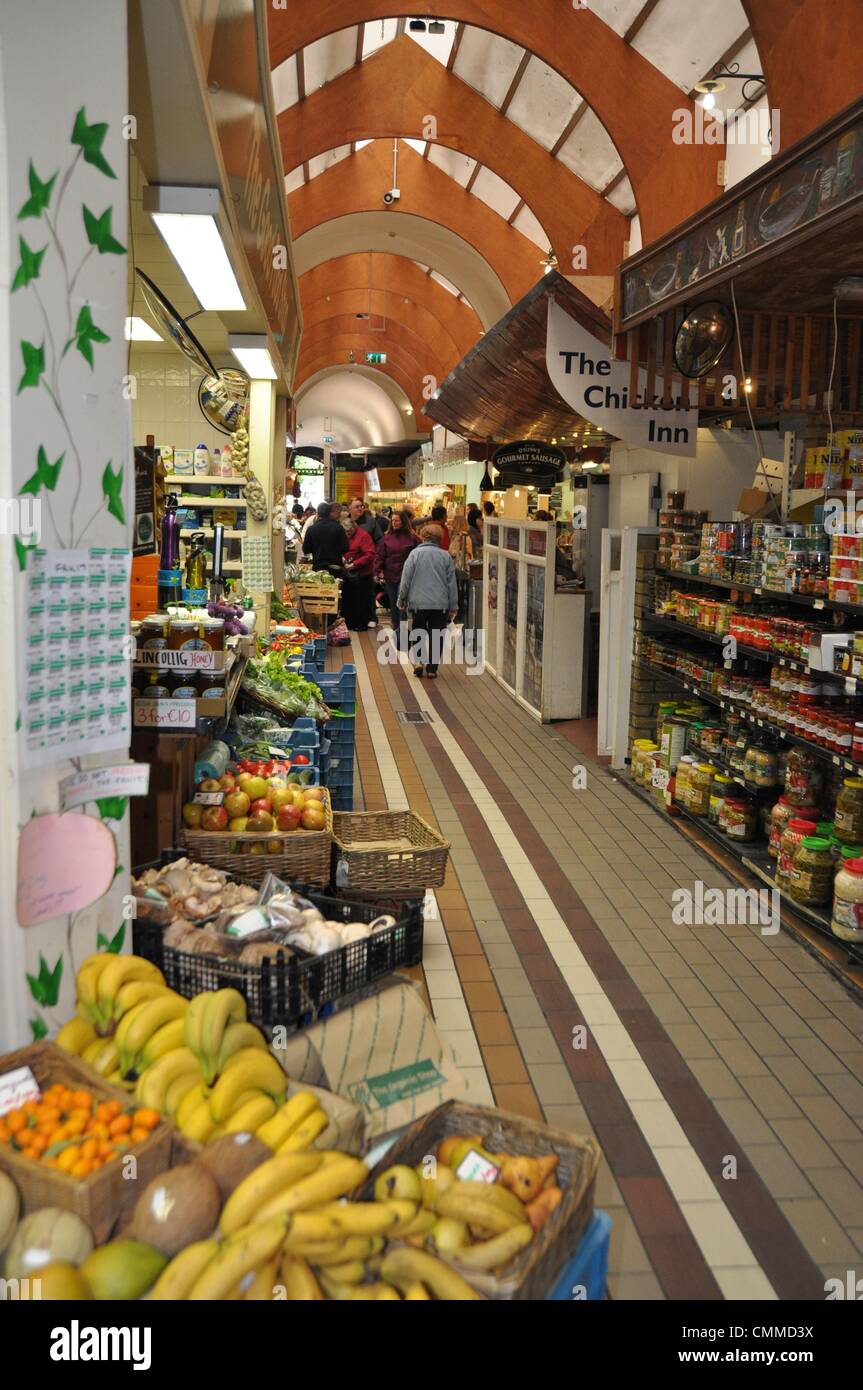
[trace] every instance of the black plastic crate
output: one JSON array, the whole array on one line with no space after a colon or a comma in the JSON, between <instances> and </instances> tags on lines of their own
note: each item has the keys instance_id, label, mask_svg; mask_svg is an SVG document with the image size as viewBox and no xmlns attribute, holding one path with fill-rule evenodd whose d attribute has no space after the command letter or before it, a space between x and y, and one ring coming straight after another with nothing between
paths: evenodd
<instances>
[{"instance_id":1,"label":"black plastic crate","mask_svg":"<svg viewBox=\"0 0 863 1390\"><path fill-rule=\"evenodd\" d=\"M322 956L295 955L266 960L257 965L196 954L164 945L162 926L136 920L133 924L133 950L160 968L169 986L188 999L203 991L234 987L246 998L249 1020L264 1028L305 1026L332 1012L334 1007L400 967L418 965L422 960L423 918L421 901L402 903L396 917L396 925ZM385 910L379 905L332 898L300 885L291 885L331 920L371 922ZM165 851L159 863L134 870L136 876L148 867L158 867L183 855L181 850Z\"/></svg>"}]
</instances>

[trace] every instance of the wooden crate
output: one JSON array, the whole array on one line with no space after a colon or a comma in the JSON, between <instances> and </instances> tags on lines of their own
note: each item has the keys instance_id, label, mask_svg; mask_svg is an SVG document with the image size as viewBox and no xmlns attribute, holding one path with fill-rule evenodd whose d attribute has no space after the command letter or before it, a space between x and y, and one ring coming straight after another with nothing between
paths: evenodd
<instances>
[{"instance_id":1,"label":"wooden crate","mask_svg":"<svg viewBox=\"0 0 863 1390\"><path fill-rule=\"evenodd\" d=\"M136 1164L135 1177L126 1174L127 1165L122 1157L80 1180L23 1156L6 1143L0 1143L0 1168L10 1176L19 1191L23 1213L28 1214L44 1207L56 1207L75 1212L89 1227L97 1244L107 1241L116 1225L128 1219L140 1195L151 1180L171 1165L172 1127L163 1121L142 1143L129 1147ZM29 1067L42 1091L56 1083L89 1090L101 1100L119 1100L125 1111L134 1107L133 1097L127 1092L110 1084L79 1059L53 1044L43 1042L0 1056L0 1075L24 1066Z\"/></svg>"}]
</instances>

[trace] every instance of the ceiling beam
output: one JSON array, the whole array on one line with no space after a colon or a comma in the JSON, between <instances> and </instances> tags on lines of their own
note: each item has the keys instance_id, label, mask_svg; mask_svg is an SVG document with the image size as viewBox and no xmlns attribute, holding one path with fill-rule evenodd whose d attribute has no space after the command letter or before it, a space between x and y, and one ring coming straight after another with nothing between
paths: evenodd
<instances>
[{"instance_id":1,"label":"ceiling beam","mask_svg":"<svg viewBox=\"0 0 863 1390\"><path fill-rule=\"evenodd\" d=\"M454 66L462 40L466 26L464 22L458 22L454 40L448 59L446 67L449 72L453 71Z\"/></svg>"},{"instance_id":2,"label":"ceiling beam","mask_svg":"<svg viewBox=\"0 0 863 1390\"><path fill-rule=\"evenodd\" d=\"M630 45L647 21L660 0L647 0L631 23L629 27L623 36L623 42Z\"/></svg>"},{"instance_id":3,"label":"ceiling beam","mask_svg":"<svg viewBox=\"0 0 863 1390\"><path fill-rule=\"evenodd\" d=\"M365 22L361 21L357 27L357 37L355 53L355 65L359 65L362 61L363 53L365 26Z\"/></svg>"},{"instance_id":4,"label":"ceiling beam","mask_svg":"<svg viewBox=\"0 0 863 1390\"><path fill-rule=\"evenodd\" d=\"M600 191L600 196L605 197L622 183L627 176L625 167L622 167Z\"/></svg>"},{"instance_id":5,"label":"ceiling beam","mask_svg":"<svg viewBox=\"0 0 863 1390\"><path fill-rule=\"evenodd\" d=\"M520 198L512 212L506 220L507 220L508 225L513 225L515 220L521 211L525 206L525 200Z\"/></svg>"},{"instance_id":6,"label":"ceiling beam","mask_svg":"<svg viewBox=\"0 0 863 1390\"><path fill-rule=\"evenodd\" d=\"M303 101L306 95L305 84L304 59L304 50L299 50L296 55L297 74L298 96L298 101Z\"/></svg>"},{"instance_id":7,"label":"ceiling beam","mask_svg":"<svg viewBox=\"0 0 863 1390\"><path fill-rule=\"evenodd\" d=\"M304 183L308 183L310 180L309 165L308 161L304 161L302 166L304 179Z\"/></svg>"},{"instance_id":8,"label":"ceiling beam","mask_svg":"<svg viewBox=\"0 0 863 1390\"><path fill-rule=\"evenodd\" d=\"M551 157L556 157L559 151L566 142L581 119L588 109L588 103L582 100L575 110L550 151Z\"/></svg>"},{"instance_id":9,"label":"ceiling beam","mask_svg":"<svg viewBox=\"0 0 863 1390\"><path fill-rule=\"evenodd\" d=\"M470 193L483 167L481 163L477 161L466 185L465 186L465 191Z\"/></svg>"},{"instance_id":10,"label":"ceiling beam","mask_svg":"<svg viewBox=\"0 0 863 1390\"><path fill-rule=\"evenodd\" d=\"M514 97L532 55L530 51L526 49L524 52L501 105L499 109L501 115L505 115Z\"/></svg>"},{"instance_id":11,"label":"ceiling beam","mask_svg":"<svg viewBox=\"0 0 863 1390\"><path fill-rule=\"evenodd\" d=\"M718 65L726 66L731 63L749 42L752 38L751 28L747 27L743 33L739 36L711 67L701 80L703 81L712 77L713 69ZM688 94L689 100L693 100L700 94L694 87Z\"/></svg>"}]
</instances>

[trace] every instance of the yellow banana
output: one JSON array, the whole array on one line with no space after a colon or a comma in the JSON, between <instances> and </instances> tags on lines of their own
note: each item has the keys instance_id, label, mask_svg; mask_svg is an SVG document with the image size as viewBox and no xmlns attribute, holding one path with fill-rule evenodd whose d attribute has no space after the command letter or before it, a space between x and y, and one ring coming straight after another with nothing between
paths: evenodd
<instances>
[{"instance_id":1,"label":"yellow banana","mask_svg":"<svg viewBox=\"0 0 863 1390\"><path fill-rule=\"evenodd\" d=\"M500 1234L521 1223L513 1216L499 1207L481 1198L470 1195L466 1196L450 1190L441 1197L437 1204L437 1211L440 1216L451 1218L466 1223L473 1231L485 1236L492 1236Z\"/></svg>"},{"instance_id":2,"label":"yellow banana","mask_svg":"<svg viewBox=\"0 0 863 1390\"><path fill-rule=\"evenodd\" d=\"M430 1296L424 1284L418 1281L407 1286L404 1293L404 1301L431 1301Z\"/></svg>"},{"instance_id":3,"label":"yellow banana","mask_svg":"<svg viewBox=\"0 0 863 1390\"><path fill-rule=\"evenodd\" d=\"M182 1015L164 1024L151 1035L140 1054L139 1060L141 1069L151 1065L160 1058L168 1053L184 1046L184 1023Z\"/></svg>"},{"instance_id":4,"label":"yellow banana","mask_svg":"<svg viewBox=\"0 0 863 1390\"><path fill-rule=\"evenodd\" d=\"M200 1069L197 1078L191 1073L185 1073L169 1086L166 1096L166 1110L168 1103L174 1099L174 1086L179 1087L181 1082L188 1082L188 1086L177 1105L174 1116L176 1125L181 1129L200 1102L208 1097L208 1089L200 1076Z\"/></svg>"},{"instance_id":5,"label":"yellow banana","mask_svg":"<svg viewBox=\"0 0 863 1390\"><path fill-rule=\"evenodd\" d=\"M271 1198L302 1178L314 1172L320 1165L320 1157L312 1152L272 1158L259 1165L240 1182L228 1199L222 1211L219 1225L224 1235L229 1236L255 1219L262 1208Z\"/></svg>"},{"instance_id":6,"label":"yellow banana","mask_svg":"<svg viewBox=\"0 0 863 1390\"><path fill-rule=\"evenodd\" d=\"M216 1063L216 1075L220 1074L228 1060L238 1051L244 1048L256 1048L264 1052L268 1051L268 1045L263 1035L256 1026L246 1021L230 1022L224 1031Z\"/></svg>"},{"instance_id":7,"label":"yellow banana","mask_svg":"<svg viewBox=\"0 0 863 1390\"><path fill-rule=\"evenodd\" d=\"M136 980L122 986L118 992L114 1004L112 1015L115 1020L119 1020L136 1005L157 998L166 991L166 986L151 980Z\"/></svg>"},{"instance_id":8,"label":"yellow banana","mask_svg":"<svg viewBox=\"0 0 863 1390\"><path fill-rule=\"evenodd\" d=\"M106 1077L118 1068L119 1057L116 1043L113 1038L103 1038L88 1047L82 1059L89 1066L100 1075Z\"/></svg>"},{"instance_id":9,"label":"yellow banana","mask_svg":"<svg viewBox=\"0 0 863 1390\"><path fill-rule=\"evenodd\" d=\"M305 1211L325 1203L331 1203L356 1188L368 1175L367 1165L359 1159L346 1155L342 1163L321 1168L296 1182L285 1191L280 1192L264 1205L260 1213L260 1219L266 1219L284 1212ZM292 1155L278 1155L287 1158Z\"/></svg>"},{"instance_id":10,"label":"yellow banana","mask_svg":"<svg viewBox=\"0 0 863 1390\"><path fill-rule=\"evenodd\" d=\"M400 1238L405 1238L420 1235L424 1235L436 1224L437 1218L434 1213L424 1208L420 1207L412 1218L404 1224L397 1227L397 1233Z\"/></svg>"},{"instance_id":11,"label":"yellow banana","mask_svg":"<svg viewBox=\"0 0 863 1390\"><path fill-rule=\"evenodd\" d=\"M103 1009L100 1005L98 993L98 982L103 971L118 958L107 952L101 952L87 958L78 969L76 976L76 994L79 1005L87 1016L97 1023L106 1026L110 1018L110 1009Z\"/></svg>"},{"instance_id":12,"label":"yellow banana","mask_svg":"<svg viewBox=\"0 0 863 1390\"><path fill-rule=\"evenodd\" d=\"M218 1060L228 1023L244 1022L247 1016L246 1000L236 989L227 988L218 990L210 994L201 1020L199 1053L205 1078L208 1084L212 1084L218 1072Z\"/></svg>"},{"instance_id":13,"label":"yellow banana","mask_svg":"<svg viewBox=\"0 0 863 1390\"><path fill-rule=\"evenodd\" d=\"M298 1152L309 1148L317 1137L328 1127L329 1119L323 1109L318 1108L307 1117L282 1144L276 1152L283 1153Z\"/></svg>"},{"instance_id":14,"label":"yellow banana","mask_svg":"<svg viewBox=\"0 0 863 1390\"><path fill-rule=\"evenodd\" d=\"M285 1102L273 1117L256 1132L260 1139L275 1151L288 1139L307 1117L319 1108L319 1103L316 1097L308 1092L299 1092Z\"/></svg>"},{"instance_id":15,"label":"yellow banana","mask_svg":"<svg viewBox=\"0 0 863 1390\"><path fill-rule=\"evenodd\" d=\"M363 1282L366 1272L365 1266L361 1260L353 1260L340 1264L327 1266L325 1272L327 1278L341 1284L359 1284Z\"/></svg>"},{"instance_id":16,"label":"yellow banana","mask_svg":"<svg viewBox=\"0 0 863 1390\"><path fill-rule=\"evenodd\" d=\"M138 980L146 980L164 985L165 981L161 972L149 960L132 955L113 955L109 963L99 973L96 990L99 1007L106 1010L109 1017L118 993L123 984Z\"/></svg>"},{"instance_id":17,"label":"yellow banana","mask_svg":"<svg viewBox=\"0 0 863 1390\"><path fill-rule=\"evenodd\" d=\"M195 1143L204 1144L210 1139L216 1126L211 1114L208 1102L204 1099L200 1101L181 1127L181 1131L187 1139Z\"/></svg>"},{"instance_id":18,"label":"yellow banana","mask_svg":"<svg viewBox=\"0 0 863 1390\"><path fill-rule=\"evenodd\" d=\"M377 1253L377 1240L383 1245L383 1239L361 1236L325 1240L314 1242L297 1240L295 1224L301 1214L296 1213L285 1243L285 1251L306 1259L314 1266L326 1267L354 1260L365 1261Z\"/></svg>"},{"instance_id":19,"label":"yellow banana","mask_svg":"<svg viewBox=\"0 0 863 1390\"><path fill-rule=\"evenodd\" d=\"M497 1206L502 1210L512 1215L517 1222L521 1223L527 1220L525 1205L515 1193L498 1183L488 1183L477 1181L457 1181L449 1191L464 1196L475 1197Z\"/></svg>"},{"instance_id":20,"label":"yellow banana","mask_svg":"<svg viewBox=\"0 0 863 1390\"><path fill-rule=\"evenodd\" d=\"M270 1097L263 1093L253 1093L252 1097L234 1111L226 1124L225 1129L227 1133L242 1132L255 1133L260 1124L269 1119L274 1115L276 1108L275 1103Z\"/></svg>"},{"instance_id":21,"label":"yellow banana","mask_svg":"<svg viewBox=\"0 0 863 1390\"><path fill-rule=\"evenodd\" d=\"M250 1283L243 1281L244 1287L242 1296L245 1301L272 1301L274 1297L274 1292L279 1280L279 1255L275 1254L255 1271Z\"/></svg>"},{"instance_id":22,"label":"yellow banana","mask_svg":"<svg viewBox=\"0 0 863 1390\"><path fill-rule=\"evenodd\" d=\"M118 1046L122 1054L132 1060L140 1056L154 1034L171 1021L182 1020L187 1007L187 1001L177 993L165 991L160 997L140 1004L122 1020L117 1030ZM182 1033L176 1043L177 1048L183 1045Z\"/></svg>"},{"instance_id":23,"label":"yellow banana","mask_svg":"<svg viewBox=\"0 0 863 1390\"><path fill-rule=\"evenodd\" d=\"M384 1280L405 1291L416 1283L422 1283L440 1300L477 1300L481 1297L460 1275L434 1256L426 1252L408 1247L392 1247L382 1261L381 1274Z\"/></svg>"},{"instance_id":24,"label":"yellow banana","mask_svg":"<svg viewBox=\"0 0 863 1390\"><path fill-rule=\"evenodd\" d=\"M530 1243L534 1233L529 1223L524 1222L490 1239L461 1249L454 1253L451 1258L458 1266L471 1270L491 1271L499 1269Z\"/></svg>"},{"instance_id":25,"label":"yellow banana","mask_svg":"<svg viewBox=\"0 0 863 1390\"><path fill-rule=\"evenodd\" d=\"M287 1299L291 1301L319 1301L324 1299L324 1294L317 1280L305 1260L292 1256L282 1256L280 1268L280 1280L286 1291Z\"/></svg>"},{"instance_id":26,"label":"yellow banana","mask_svg":"<svg viewBox=\"0 0 863 1390\"><path fill-rule=\"evenodd\" d=\"M76 1017L71 1019L60 1028L55 1040L56 1044L67 1052L80 1056L87 1047L97 1040L97 1034L91 1021Z\"/></svg>"},{"instance_id":27,"label":"yellow banana","mask_svg":"<svg viewBox=\"0 0 863 1390\"><path fill-rule=\"evenodd\" d=\"M118 1069L107 1075L106 1079L112 1084L129 1091L134 1089L134 1082L127 1081L121 1071Z\"/></svg>"},{"instance_id":28,"label":"yellow banana","mask_svg":"<svg viewBox=\"0 0 863 1390\"><path fill-rule=\"evenodd\" d=\"M159 1059L140 1075L136 1088L136 1096L142 1106L154 1108L164 1114L166 1094L169 1086L182 1075L189 1074L196 1080L200 1079L200 1065L198 1060L188 1048L183 1047L174 1050Z\"/></svg>"},{"instance_id":29,"label":"yellow banana","mask_svg":"<svg viewBox=\"0 0 863 1390\"><path fill-rule=\"evenodd\" d=\"M326 1242L334 1242L338 1239L339 1233L335 1223L330 1216L314 1211L292 1213L292 1217L288 1230L289 1235L295 1237L298 1245Z\"/></svg>"},{"instance_id":30,"label":"yellow banana","mask_svg":"<svg viewBox=\"0 0 863 1390\"><path fill-rule=\"evenodd\" d=\"M188 1296L190 1301L222 1300L248 1273L273 1257L283 1244L287 1226L287 1218L283 1217L242 1228L221 1246L217 1254L192 1286Z\"/></svg>"},{"instance_id":31,"label":"yellow banana","mask_svg":"<svg viewBox=\"0 0 863 1390\"><path fill-rule=\"evenodd\" d=\"M320 1278L321 1284L329 1299L337 1301L377 1301L384 1293L385 1286L379 1283L367 1284L351 1284L339 1283L327 1277L325 1273L321 1271ZM388 1292L385 1297L390 1297Z\"/></svg>"},{"instance_id":32,"label":"yellow banana","mask_svg":"<svg viewBox=\"0 0 863 1390\"><path fill-rule=\"evenodd\" d=\"M219 1245L213 1238L191 1244L177 1254L163 1270L149 1294L149 1298L156 1301L170 1301L186 1299L193 1285L218 1253Z\"/></svg>"},{"instance_id":33,"label":"yellow banana","mask_svg":"<svg viewBox=\"0 0 863 1390\"><path fill-rule=\"evenodd\" d=\"M214 1118L218 1123L227 1120L232 1113L238 1097L245 1091L257 1088L265 1092L281 1104L284 1098L286 1079L281 1067L272 1055L253 1048L245 1048L237 1052L228 1061L211 1094L211 1107Z\"/></svg>"},{"instance_id":34,"label":"yellow banana","mask_svg":"<svg viewBox=\"0 0 863 1390\"><path fill-rule=\"evenodd\" d=\"M208 992L202 992L191 999L184 1018L185 1026L185 1044L200 1057L201 1048L200 1033L202 1018L210 997Z\"/></svg>"},{"instance_id":35,"label":"yellow banana","mask_svg":"<svg viewBox=\"0 0 863 1390\"><path fill-rule=\"evenodd\" d=\"M365 1202L361 1203L343 1203L333 1202L324 1204L317 1209L317 1213L331 1218L337 1230L348 1236L376 1236L394 1230L398 1217L397 1213L391 1209L392 1203Z\"/></svg>"}]
</instances>

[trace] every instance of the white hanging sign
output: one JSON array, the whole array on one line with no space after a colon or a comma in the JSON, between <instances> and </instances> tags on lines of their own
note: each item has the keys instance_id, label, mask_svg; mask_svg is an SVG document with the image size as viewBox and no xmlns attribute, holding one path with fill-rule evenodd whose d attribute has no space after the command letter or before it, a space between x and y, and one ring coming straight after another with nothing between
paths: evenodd
<instances>
[{"instance_id":1,"label":"white hanging sign","mask_svg":"<svg viewBox=\"0 0 863 1390\"><path fill-rule=\"evenodd\" d=\"M648 407L629 401L630 365L612 358L607 347L551 299L548 306L546 364L549 377L559 393L578 415L610 434L628 443L667 454L688 457L695 457L698 420L698 409ZM638 369L639 400L644 397L646 372Z\"/></svg>"}]
</instances>

